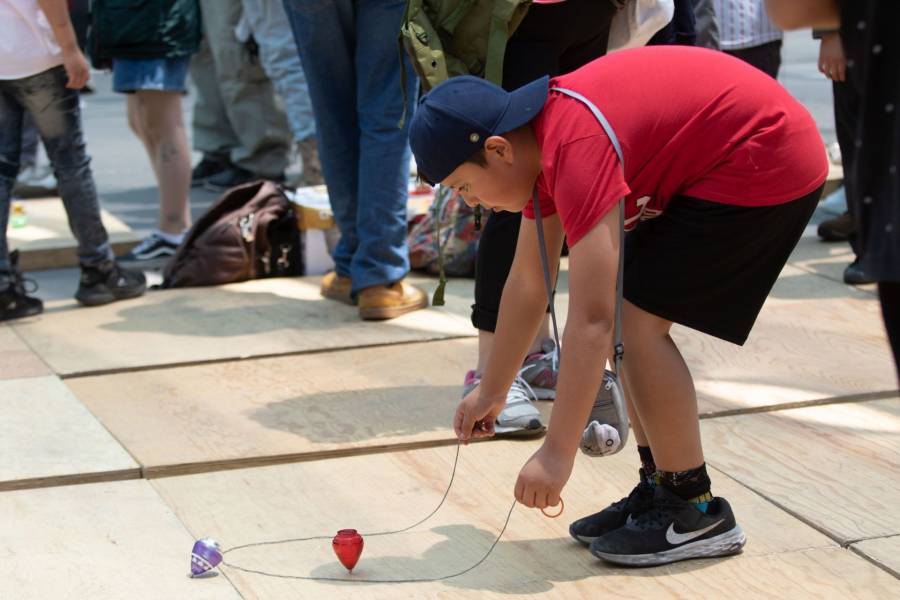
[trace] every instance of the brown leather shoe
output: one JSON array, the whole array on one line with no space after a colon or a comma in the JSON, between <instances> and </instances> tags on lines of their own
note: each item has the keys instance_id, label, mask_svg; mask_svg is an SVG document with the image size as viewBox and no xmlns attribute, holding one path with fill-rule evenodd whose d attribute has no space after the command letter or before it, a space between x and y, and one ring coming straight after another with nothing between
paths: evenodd
<instances>
[{"instance_id":1,"label":"brown leather shoe","mask_svg":"<svg viewBox=\"0 0 900 600\"><path fill-rule=\"evenodd\" d=\"M400 281L390 285L378 285L366 288L358 294L358 303L360 317L365 320L381 320L394 318L402 315L428 306L428 300L426 294L415 286Z\"/></svg>"},{"instance_id":2,"label":"brown leather shoe","mask_svg":"<svg viewBox=\"0 0 900 600\"><path fill-rule=\"evenodd\" d=\"M321 283L320 292L323 297L345 303L351 305L355 304L351 296L351 287L352 283L350 278L338 275L335 271L331 271L324 276Z\"/></svg>"}]
</instances>

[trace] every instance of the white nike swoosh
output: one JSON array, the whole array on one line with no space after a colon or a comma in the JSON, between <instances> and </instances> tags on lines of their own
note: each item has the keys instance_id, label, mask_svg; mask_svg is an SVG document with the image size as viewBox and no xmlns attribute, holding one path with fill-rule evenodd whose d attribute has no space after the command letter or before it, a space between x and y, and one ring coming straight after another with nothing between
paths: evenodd
<instances>
[{"instance_id":1,"label":"white nike swoosh","mask_svg":"<svg viewBox=\"0 0 900 600\"><path fill-rule=\"evenodd\" d=\"M674 531L674 523L671 524L666 532L666 538L667 542L674 546L683 544L699 537L712 530L725 520L721 519L720 520L705 528L698 530L680 534Z\"/></svg>"}]
</instances>

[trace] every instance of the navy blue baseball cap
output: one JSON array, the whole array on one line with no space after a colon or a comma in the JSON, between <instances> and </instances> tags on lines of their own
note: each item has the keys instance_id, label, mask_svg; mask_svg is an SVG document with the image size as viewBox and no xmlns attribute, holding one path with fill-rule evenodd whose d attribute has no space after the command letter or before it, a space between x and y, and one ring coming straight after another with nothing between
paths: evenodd
<instances>
[{"instance_id":1,"label":"navy blue baseball cap","mask_svg":"<svg viewBox=\"0 0 900 600\"><path fill-rule=\"evenodd\" d=\"M544 106L548 93L549 77L543 77L510 92L486 80L472 76L458 76L441 83L420 99L410 125L410 144L415 157L420 178L432 184L439 183L484 145L484 140L493 135L503 135L531 121Z\"/></svg>"}]
</instances>

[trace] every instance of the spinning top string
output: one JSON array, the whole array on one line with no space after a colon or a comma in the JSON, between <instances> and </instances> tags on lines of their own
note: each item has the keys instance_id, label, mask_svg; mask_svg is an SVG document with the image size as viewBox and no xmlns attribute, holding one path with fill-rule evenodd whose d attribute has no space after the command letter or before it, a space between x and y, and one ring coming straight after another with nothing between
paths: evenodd
<instances>
[{"instance_id":1,"label":"spinning top string","mask_svg":"<svg viewBox=\"0 0 900 600\"><path fill-rule=\"evenodd\" d=\"M508 526L511 516L516 504L514 499L504 523L497 536L485 554L474 564L460 571L439 577L417 578L377 579L346 577L314 576L307 576L276 573L242 567L227 561L223 560L222 565L242 572L284 579L326 581L360 583L420 583L441 581L460 576L469 572L481 565L490 555L499 542ZM363 533L364 537L371 537L397 534L406 532L424 523L437 513L446 501L455 478L459 459L461 444L458 443L451 473L446 489L440 501L432 511L422 519L402 529L386 531ZM250 543L232 547L222 552L223 555L238 550L253 547L268 545L274 545L305 541L331 539L331 535L312 536Z\"/></svg>"}]
</instances>

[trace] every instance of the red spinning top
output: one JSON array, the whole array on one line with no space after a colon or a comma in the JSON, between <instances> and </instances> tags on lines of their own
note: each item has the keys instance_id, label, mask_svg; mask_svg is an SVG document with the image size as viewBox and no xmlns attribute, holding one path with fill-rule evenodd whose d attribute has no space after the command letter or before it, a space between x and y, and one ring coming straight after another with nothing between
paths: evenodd
<instances>
[{"instance_id":1,"label":"red spinning top","mask_svg":"<svg viewBox=\"0 0 900 600\"><path fill-rule=\"evenodd\" d=\"M363 550L364 542L363 537L354 529L342 529L337 532L332 542L333 549L338 559L348 571L352 572L358 561Z\"/></svg>"}]
</instances>

